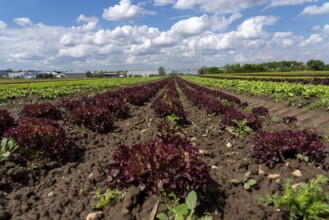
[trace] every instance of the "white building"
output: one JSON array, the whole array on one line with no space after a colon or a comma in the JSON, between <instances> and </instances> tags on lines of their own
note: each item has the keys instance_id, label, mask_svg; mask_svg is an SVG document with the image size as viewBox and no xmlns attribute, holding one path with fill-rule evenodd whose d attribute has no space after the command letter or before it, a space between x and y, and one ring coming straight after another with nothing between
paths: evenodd
<instances>
[{"instance_id":1,"label":"white building","mask_svg":"<svg viewBox=\"0 0 329 220\"><path fill-rule=\"evenodd\" d=\"M135 76L139 76L137 75L142 76L156 75L158 74L158 70L128 70L127 73L128 77L130 75Z\"/></svg>"}]
</instances>

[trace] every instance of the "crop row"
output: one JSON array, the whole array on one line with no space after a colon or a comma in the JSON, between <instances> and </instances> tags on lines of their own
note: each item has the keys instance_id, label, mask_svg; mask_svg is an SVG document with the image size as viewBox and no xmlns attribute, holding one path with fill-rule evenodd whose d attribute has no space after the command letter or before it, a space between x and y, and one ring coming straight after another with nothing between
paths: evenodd
<instances>
[{"instance_id":1,"label":"crop row","mask_svg":"<svg viewBox=\"0 0 329 220\"><path fill-rule=\"evenodd\" d=\"M113 128L114 118L125 118L129 116L130 109L127 102L140 105L146 102L156 94L160 88L164 87L167 82L166 80L162 80L142 85L130 87L97 94L91 97L84 97L77 99L65 99L56 105L48 102L27 105L23 106L19 114L20 118L16 122L6 109L0 110L0 137L13 138L24 151L30 151L37 152L41 155L52 158L59 159L65 159L67 155L66 153L72 144L72 141L68 139L64 130L57 120L63 119L68 122L78 125L82 125L90 129L100 133L104 133L109 131Z\"/></svg>"},{"instance_id":2,"label":"crop row","mask_svg":"<svg viewBox=\"0 0 329 220\"><path fill-rule=\"evenodd\" d=\"M311 109L321 107L329 109L329 87L322 85L307 85L291 83L283 82L284 83L270 82L256 81L236 80L214 79L195 77L187 77L188 80L202 85L211 87L219 89L225 89L232 90L240 94L243 93L248 93L255 96L260 96L269 95L278 100L288 100L288 103L300 106L305 105L307 109Z\"/></svg>"},{"instance_id":3,"label":"crop row","mask_svg":"<svg viewBox=\"0 0 329 220\"><path fill-rule=\"evenodd\" d=\"M179 97L174 80L170 80L167 85L166 89L153 101L150 107L152 108L159 117L171 117L175 122L175 120L178 122L182 122L186 121L186 115Z\"/></svg>"},{"instance_id":4,"label":"crop row","mask_svg":"<svg viewBox=\"0 0 329 220\"><path fill-rule=\"evenodd\" d=\"M23 83L13 84L5 84L1 85L0 90L0 100L3 99L3 100L29 96L36 95L41 97L45 99L52 99L57 97L61 97L76 93L83 91L87 89L97 90L104 89L111 87L117 87L134 84L143 83L154 80L160 78L143 77L138 78L127 78L105 79L88 79L64 81L52 81L40 83L38 82Z\"/></svg>"},{"instance_id":5,"label":"crop row","mask_svg":"<svg viewBox=\"0 0 329 220\"><path fill-rule=\"evenodd\" d=\"M283 162L286 157L295 157L299 154L305 155L315 162L316 165L325 169L329 168L325 161L329 154L326 150L324 144L319 139L317 135L311 132L305 131L301 131L285 130L275 133L260 130L262 129L263 118L268 115L268 109L261 107L253 108L250 114L237 109L246 106L242 105L227 105L217 104L220 102L211 97L190 88L187 86L195 86L193 83L179 80L179 85L184 93L192 103L200 108L204 108L209 114L209 103L212 103L212 111L223 115L222 119L220 123L222 128L234 134L252 130L256 131L254 141L253 151L251 154L256 160L256 162L263 163L270 167L274 167L276 163ZM202 90L202 87L196 86L198 91ZM251 130L245 129L249 127ZM209 90L206 87L205 90Z\"/></svg>"},{"instance_id":6,"label":"crop row","mask_svg":"<svg viewBox=\"0 0 329 220\"><path fill-rule=\"evenodd\" d=\"M243 77L235 76L231 77L219 76L211 76L207 75L209 76L204 76L202 77L209 78L217 79L234 80L240 80L255 81L274 82L279 82L298 83L303 84L322 85L329 85L329 78L316 78L318 77L312 78L302 78L304 79L292 78L282 77L278 78L266 77L267 78L262 77L258 77L256 78L255 76L251 77Z\"/></svg>"}]
</instances>

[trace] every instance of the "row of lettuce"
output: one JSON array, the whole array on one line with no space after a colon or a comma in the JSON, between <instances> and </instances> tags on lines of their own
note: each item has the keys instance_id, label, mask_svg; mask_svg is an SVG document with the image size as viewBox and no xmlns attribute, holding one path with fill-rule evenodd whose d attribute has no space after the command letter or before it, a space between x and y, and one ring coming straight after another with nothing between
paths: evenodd
<instances>
[{"instance_id":1,"label":"row of lettuce","mask_svg":"<svg viewBox=\"0 0 329 220\"><path fill-rule=\"evenodd\" d=\"M224 89L231 90L239 94L246 93L256 96L264 96L268 95L272 97L277 100L281 101L285 100L288 104L306 108L306 109L323 108L329 110L329 87L324 85L307 85L295 83L281 82L283 83L273 82L239 80L215 79L206 78L194 77L187 77L188 80L202 85L219 89Z\"/></svg>"},{"instance_id":2,"label":"row of lettuce","mask_svg":"<svg viewBox=\"0 0 329 220\"><path fill-rule=\"evenodd\" d=\"M284 76L275 76L277 77L269 76L242 76L240 75L236 76L228 75L230 76L212 75L202 75L202 77L218 79L235 80L245 80L256 81L275 82L281 82L296 83L303 84L322 85L329 85L329 79L327 74L327 76L322 78L318 77L310 77L304 78L303 76L301 77L292 78Z\"/></svg>"},{"instance_id":3,"label":"row of lettuce","mask_svg":"<svg viewBox=\"0 0 329 220\"><path fill-rule=\"evenodd\" d=\"M110 87L119 87L125 85L130 85L134 84L143 83L154 80L159 79L154 77L142 77L138 78L116 78L94 79L80 79L76 80L56 81L50 81L44 82L32 81L28 83L22 83L2 84L0 88L0 99L4 100L32 96L38 96L45 99L53 99L59 97L64 97L68 95L78 93L87 89L93 90L97 90L106 89Z\"/></svg>"},{"instance_id":4,"label":"row of lettuce","mask_svg":"<svg viewBox=\"0 0 329 220\"><path fill-rule=\"evenodd\" d=\"M211 166L203 161L198 149L182 134L180 125L188 123L188 116L184 110L180 95L184 95L195 106L206 111L208 114L221 115L220 127L238 137L241 133L255 131L253 142L254 146L251 155L257 163L265 164L271 168L282 162L288 157L296 158L297 154L305 155L317 166L327 170L329 165L325 162L328 155L324 145L315 133L307 131L300 131L286 130L278 132L272 132L262 131L264 116L268 115L268 110L263 107L253 108L250 113L244 110L249 105L240 101L237 97L178 78L172 78L130 87L113 90L97 94L91 97L83 97L76 99L65 99L56 104L52 104L48 102L24 106L20 113L21 118L16 122L6 109L0 110L0 136L14 139L20 149L37 152L41 155L56 160L66 160L69 149L75 144L68 137L58 120L63 120L67 123L84 126L96 132L104 134L111 131L116 120L129 117L130 105L142 106L154 98L150 106L158 117L166 119L157 125L158 135L155 139L133 145L121 145L116 149L111 163L105 165L106 183L109 188L127 189L131 186L139 186L147 194L159 194L163 191L174 193L182 199L192 190L202 194L206 189L211 180L210 172ZM282 120L288 123L294 122L295 118L286 117Z\"/></svg>"},{"instance_id":5,"label":"row of lettuce","mask_svg":"<svg viewBox=\"0 0 329 220\"><path fill-rule=\"evenodd\" d=\"M129 103L136 105L142 105L155 95L160 88L166 84L166 80L161 80L142 85L138 85L119 89L111 90L107 92L99 93L91 97L85 96L75 99L64 99L56 103L45 102L34 104L24 105L19 113L19 119L16 121L6 109L0 109L0 135L9 138L13 138L22 149L36 151L41 155L56 159L65 159L66 152L72 143L68 138L63 128L57 120L62 120L66 123L71 123L79 126L81 125L96 132L103 133L109 132L113 128L115 119L120 119L129 117L130 109Z\"/></svg>"},{"instance_id":6,"label":"row of lettuce","mask_svg":"<svg viewBox=\"0 0 329 220\"><path fill-rule=\"evenodd\" d=\"M189 140L181 136L180 128L176 126L186 122L188 118L179 99L179 94L184 94L190 102L199 108L206 110L208 114L222 115L220 124L223 130L231 131L227 128L239 130L243 127L247 127L251 130L256 131L253 140L253 149L250 155L255 158L255 162L266 165L272 169L276 164L284 162L288 158L295 158L299 155L305 156L317 166L327 171L329 167L326 160L329 154L325 146L316 134L308 131L292 130L284 130L277 132L262 131L263 121L268 115L268 109L261 107L253 108L251 112L245 111L249 104L243 103L236 97L189 82L179 79L175 80L182 93L177 92L173 82L169 83L166 90L155 99L151 106L158 116L168 119L176 118L175 124L165 122L158 126L161 136L155 140L138 146L138 150L133 146L118 155L122 157L132 150L134 156L128 159L136 162L136 154L138 163L145 158L146 164L136 166L146 172L145 176L129 176L131 181L138 180L137 185L149 186L153 194L163 190L176 193L180 195L186 195L186 189L193 189L202 194L210 182L209 165L201 162L201 156L197 150L192 154L186 149L194 149ZM321 184L327 184L329 180L322 175L319 175L309 183L305 183L300 187L293 187L290 179L285 182L284 195L281 197L277 195L262 197L264 204L271 203L289 213L290 219L320 219L329 217L329 195L322 192ZM125 172L128 167L136 164L125 165L122 171L116 170L120 165L118 160L107 172L116 174L110 177L110 186L115 187L120 183L124 182L120 177L117 181L117 177L131 172ZM152 179L152 185L147 185L149 176L153 176L153 171L161 173L161 177ZM286 123L296 123L296 118L290 117L285 117L281 120ZM158 164L158 160L163 161L164 167ZM162 146L159 150L157 147L160 142ZM201 219L212 219L207 216ZM184 160L181 159L183 153L185 155ZM167 148L167 152L160 151ZM126 157L124 161L129 161ZM198 157L198 162L194 160ZM170 164L165 163L170 160ZM169 219L164 217L159 219Z\"/></svg>"}]
</instances>

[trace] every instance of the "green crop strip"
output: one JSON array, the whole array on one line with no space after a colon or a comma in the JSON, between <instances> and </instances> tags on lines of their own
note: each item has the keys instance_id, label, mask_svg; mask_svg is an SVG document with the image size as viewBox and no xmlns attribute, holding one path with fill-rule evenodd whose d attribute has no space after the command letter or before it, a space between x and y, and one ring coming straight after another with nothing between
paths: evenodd
<instances>
[{"instance_id":1,"label":"green crop strip","mask_svg":"<svg viewBox=\"0 0 329 220\"><path fill-rule=\"evenodd\" d=\"M287 100L288 102L291 100L301 100L305 102L303 107L307 109L311 109L321 107L323 107L329 110L329 86L321 85L306 85L294 83L290 83L284 82L280 83L274 82L252 81L240 80L215 79L195 77L190 76L188 77L182 77L185 79L199 84L205 86L221 89L233 90L239 94L246 93L256 96L262 96L269 95L279 101Z\"/></svg>"},{"instance_id":2,"label":"green crop strip","mask_svg":"<svg viewBox=\"0 0 329 220\"><path fill-rule=\"evenodd\" d=\"M136 84L147 82L159 79L159 77L143 77L139 78L131 78L91 79L67 80L62 80L39 82L37 81L29 83L18 83L8 84L8 83L0 85L0 99L10 99L14 98L25 97L35 95L39 96L45 99L52 99L80 92L86 89L98 90L113 87L120 87L120 86Z\"/></svg>"}]
</instances>

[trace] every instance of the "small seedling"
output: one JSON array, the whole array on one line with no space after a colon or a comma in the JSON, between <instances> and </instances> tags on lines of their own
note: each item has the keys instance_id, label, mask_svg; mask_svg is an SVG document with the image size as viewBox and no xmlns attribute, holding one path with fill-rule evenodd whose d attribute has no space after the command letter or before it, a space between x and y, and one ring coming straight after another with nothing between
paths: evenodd
<instances>
[{"instance_id":1,"label":"small seedling","mask_svg":"<svg viewBox=\"0 0 329 220\"><path fill-rule=\"evenodd\" d=\"M122 199L120 191L117 189L107 189L105 193L103 194L100 193L100 189L97 189L96 194L97 199L100 200L93 206L93 210L94 209L98 210L103 208L106 205L112 202L116 204L120 202Z\"/></svg>"},{"instance_id":2,"label":"small seedling","mask_svg":"<svg viewBox=\"0 0 329 220\"><path fill-rule=\"evenodd\" d=\"M310 163L310 160L308 156L301 154L297 154L296 157L297 159L306 163Z\"/></svg>"},{"instance_id":3,"label":"small seedling","mask_svg":"<svg viewBox=\"0 0 329 220\"><path fill-rule=\"evenodd\" d=\"M18 146L14 140L15 139L9 138L4 137L1 141L0 146L0 160L2 160L8 158L18 147Z\"/></svg>"},{"instance_id":4,"label":"small seedling","mask_svg":"<svg viewBox=\"0 0 329 220\"><path fill-rule=\"evenodd\" d=\"M169 210L167 214L165 213L159 213L156 217L160 220L167 220L171 219L176 220L212 220L212 216L205 216L200 218L196 218L194 215L195 210L197 203L197 195L195 191L191 191L188 195L185 200L185 203L179 204L177 199L175 207L167 206L168 210Z\"/></svg>"},{"instance_id":5,"label":"small seedling","mask_svg":"<svg viewBox=\"0 0 329 220\"><path fill-rule=\"evenodd\" d=\"M296 187L292 183L292 179L287 179L284 184L284 192L282 196L276 194L263 196L258 199L258 204L265 206L272 204L276 207L281 209L289 213L290 220L295 220L299 219L308 220L322 220L329 219L329 194L324 192L320 185L329 185L329 179L323 175L319 175L312 179L307 183L302 183Z\"/></svg>"},{"instance_id":6,"label":"small seedling","mask_svg":"<svg viewBox=\"0 0 329 220\"><path fill-rule=\"evenodd\" d=\"M35 164L36 163L31 162L27 164L27 168L30 172L31 171L35 169L39 167Z\"/></svg>"},{"instance_id":7,"label":"small seedling","mask_svg":"<svg viewBox=\"0 0 329 220\"><path fill-rule=\"evenodd\" d=\"M243 184L244 189L248 190L252 188L251 187L255 185L256 183L257 185L257 181L255 179L251 179L250 176L251 176L251 172L249 171L247 172L246 172L243 178L244 179L234 179L230 180L231 183L236 185L241 184Z\"/></svg>"},{"instance_id":8,"label":"small seedling","mask_svg":"<svg viewBox=\"0 0 329 220\"><path fill-rule=\"evenodd\" d=\"M236 124L233 126L229 126L224 129L227 131L236 137L240 137L243 134L250 134L253 130L246 124L248 123L247 119L244 119L240 121L234 120L232 121Z\"/></svg>"},{"instance_id":9,"label":"small seedling","mask_svg":"<svg viewBox=\"0 0 329 220\"><path fill-rule=\"evenodd\" d=\"M180 120L180 119L177 115L173 114L166 116L166 120L171 124L177 125Z\"/></svg>"}]
</instances>

